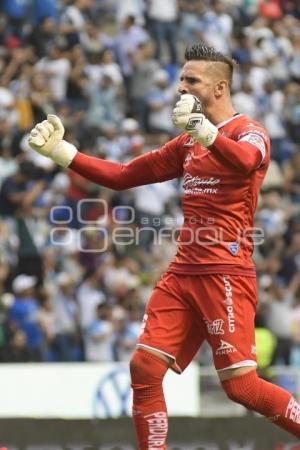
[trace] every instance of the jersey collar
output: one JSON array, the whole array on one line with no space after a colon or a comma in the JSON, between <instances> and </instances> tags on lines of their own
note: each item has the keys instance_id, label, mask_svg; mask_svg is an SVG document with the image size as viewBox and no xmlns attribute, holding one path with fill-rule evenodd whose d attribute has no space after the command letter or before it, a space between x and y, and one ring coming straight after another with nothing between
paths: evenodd
<instances>
[{"instance_id":1,"label":"jersey collar","mask_svg":"<svg viewBox=\"0 0 300 450\"><path fill-rule=\"evenodd\" d=\"M242 116L244 114L238 113L234 114L233 116L226 120L216 125L216 126L219 130L221 128L232 121L233 120L237 118Z\"/></svg>"}]
</instances>

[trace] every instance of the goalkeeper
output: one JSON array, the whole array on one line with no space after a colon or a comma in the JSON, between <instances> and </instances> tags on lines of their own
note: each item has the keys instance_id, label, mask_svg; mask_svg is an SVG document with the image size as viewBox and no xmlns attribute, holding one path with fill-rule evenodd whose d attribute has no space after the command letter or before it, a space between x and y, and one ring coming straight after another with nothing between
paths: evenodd
<instances>
[{"instance_id":1,"label":"goalkeeper","mask_svg":"<svg viewBox=\"0 0 300 450\"><path fill-rule=\"evenodd\" d=\"M255 269L252 259L253 243L250 235L259 192L270 161L270 143L266 130L257 122L235 111L231 102L230 92L234 63L230 58L206 46L194 45L186 49L186 61L182 69L179 87L180 98L173 112L173 123L184 132L161 148L143 155L126 164L120 164L84 155L63 139L64 129L59 117L51 115L31 131L29 142L33 149L50 158L62 167L68 167L90 180L109 188L119 190L183 177L183 201L184 223L178 241L177 254L154 289L146 308L142 333L130 364L133 393L133 416L139 449L166 449L168 422L162 382L168 367L180 373L186 368L203 342L207 340L212 349L216 369L223 387L229 398L263 415L294 435L300 438L300 406L290 393L258 377L256 370L254 323L257 300Z\"/></svg>"}]
</instances>

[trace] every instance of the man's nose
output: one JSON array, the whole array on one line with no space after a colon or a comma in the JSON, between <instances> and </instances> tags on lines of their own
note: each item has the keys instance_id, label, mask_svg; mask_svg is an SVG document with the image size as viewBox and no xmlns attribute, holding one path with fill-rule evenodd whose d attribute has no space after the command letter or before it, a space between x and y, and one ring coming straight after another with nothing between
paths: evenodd
<instances>
[{"instance_id":1,"label":"man's nose","mask_svg":"<svg viewBox=\"0 0 300 450\"><path fill-rule=\"evenodd\" d=\"M183 83L181 83L178 88L178 91L180 95L186 94L189 93L187 89L185 84Z\"/></svg>"},{"instance_id":2,"label":"man's nose","mask_svg":"<svg viewBox=\"0 0 300 450\"><path fill-rule=\"evenodd\" d=\"M178 89L178 91L180 95L187 94L188 94L188 91L187 90L183 88L184 89Z\"/></svg>"}]
</instances>

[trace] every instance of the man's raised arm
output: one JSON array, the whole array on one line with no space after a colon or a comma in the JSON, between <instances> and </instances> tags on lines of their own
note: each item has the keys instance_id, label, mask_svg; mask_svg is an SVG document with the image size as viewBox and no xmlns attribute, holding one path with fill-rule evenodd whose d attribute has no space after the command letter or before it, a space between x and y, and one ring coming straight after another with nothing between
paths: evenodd
<instances>
[{"instance_id":1,"label":"man's raised arm","mask_svg":"<svg viewBox=\"0 0 300 450\"><path fill-rule=\"evenodd\" d=\"M174 178L179 177L181 173L180 161L175 157L172 165L166 151L160 151L147 153L134 159L128 163L124 164L105 160L83 154L78 151L75 146L63 140L64 132L64 128L60 119L57 116L49 114L47 119L35 126L30 133L29 142L31 148L43 155L50 158L59 165L65 168L69 168L91 181L111 189L118 190L122 190L131 188L142 185L165 181Z\"/></svg>"}]
</instances>

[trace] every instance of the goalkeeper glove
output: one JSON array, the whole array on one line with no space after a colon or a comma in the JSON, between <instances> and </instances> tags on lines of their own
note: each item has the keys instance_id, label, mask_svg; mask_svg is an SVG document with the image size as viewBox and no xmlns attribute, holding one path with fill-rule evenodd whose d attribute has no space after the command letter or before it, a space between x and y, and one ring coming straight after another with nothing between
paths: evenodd
<instances>
[{"instance_id":1,"label":"goalkeeper glove","mask_svg":"<svg viewBox=\"0 0 300 450\"><path fill-rule=\"evenodd\" d=\"M175 126L182 129L188 133L204 147L208 147L212 145L216 138L219 130L202 114L202 106L200 101L194 96L190 94L183 94L178 102L177 102L173 111L172 119Z\"/></svg>"},{"instance_id":2,"label":"goalkeeper glove","mask_svg":"<svg viewBox=\"0 0 300 450\"><path fill-rule=\"evenodd\" d=\"M31 148L41 154L52 159L57 164L65 168L70 165L78 150L71 144L63 140L65 130L61 121L56 115L49 114L46 120L38 124L31 130L28 142Z\"/></svg>"}]
</instances>

